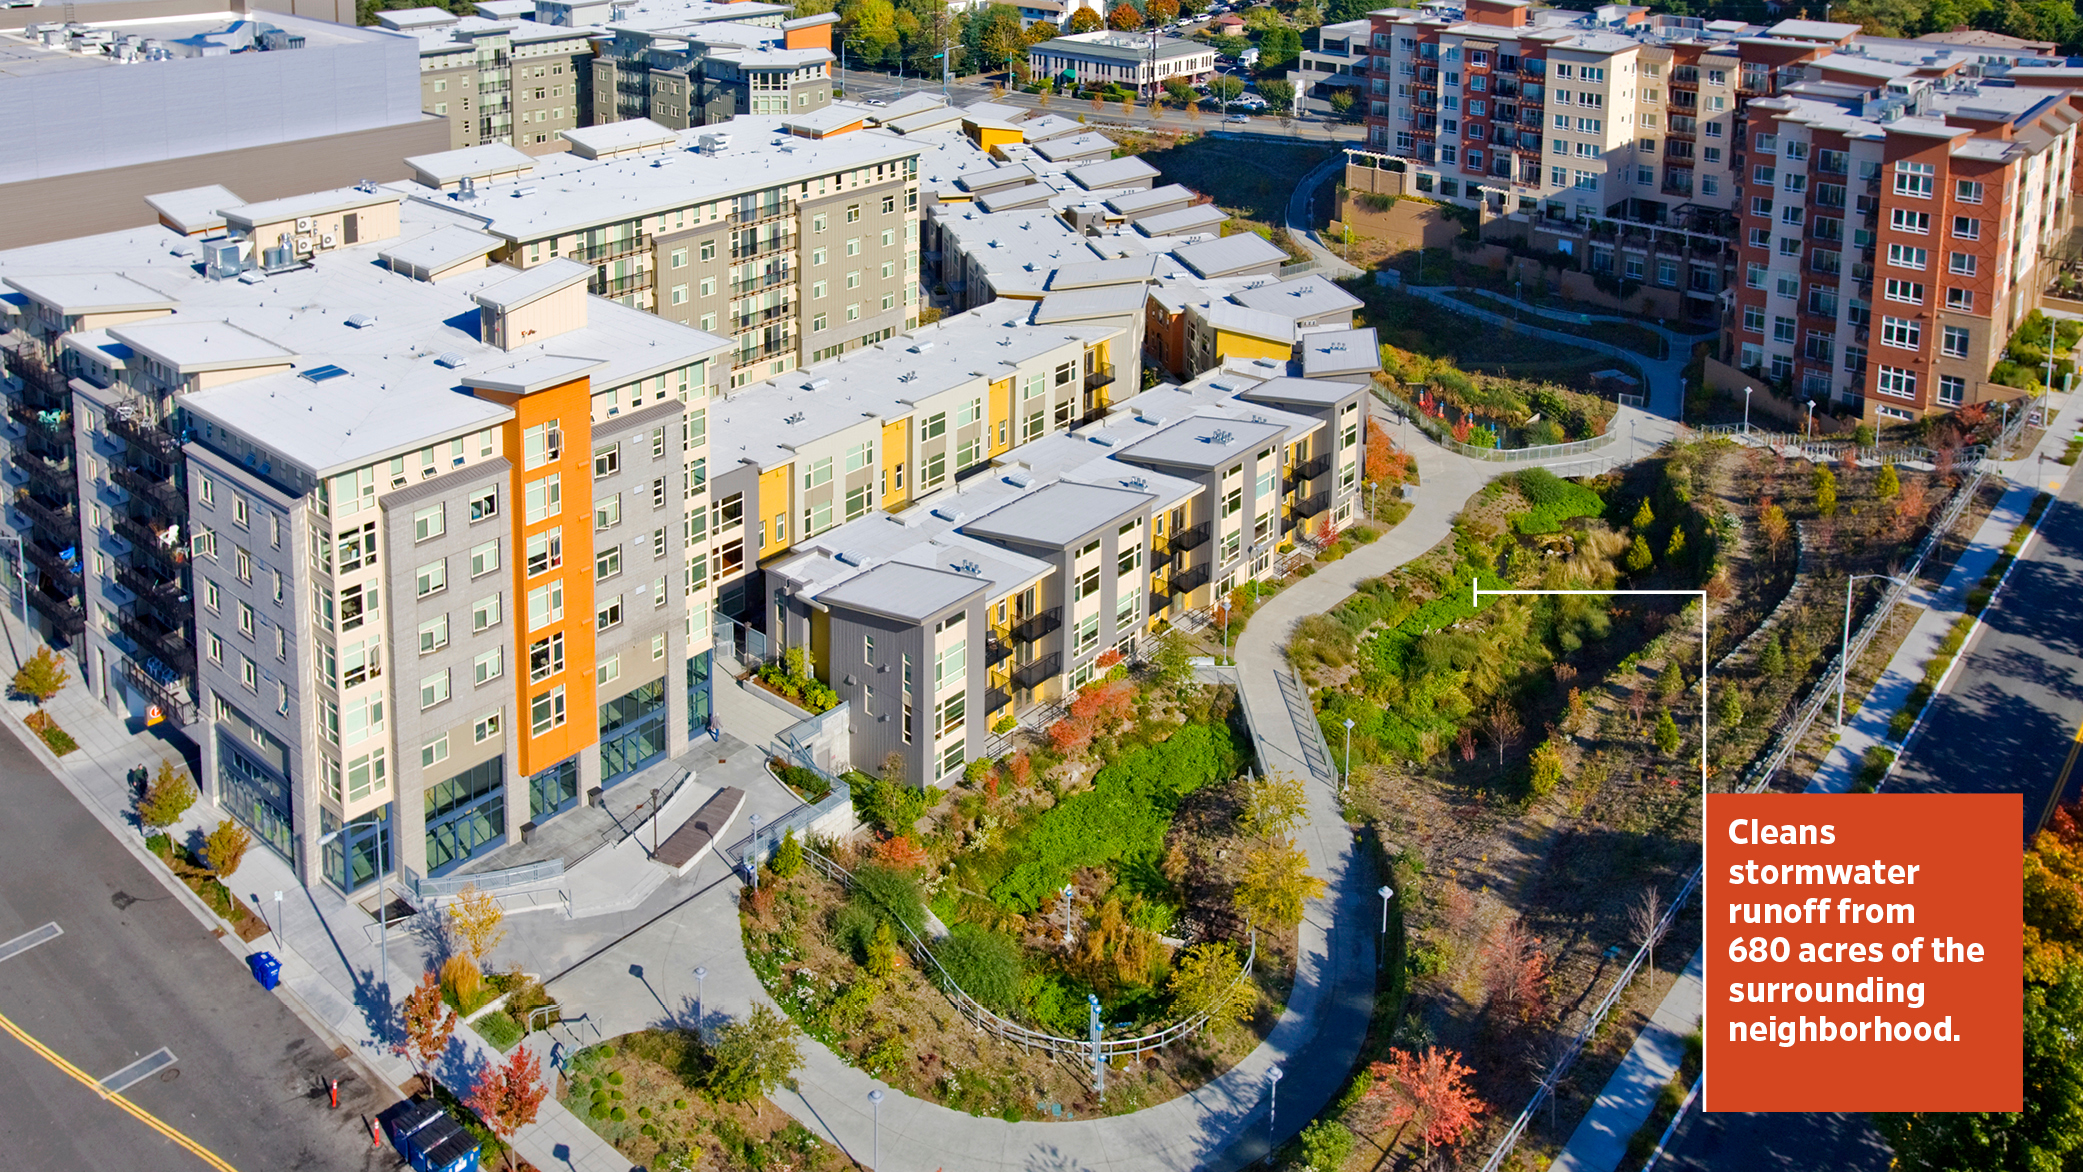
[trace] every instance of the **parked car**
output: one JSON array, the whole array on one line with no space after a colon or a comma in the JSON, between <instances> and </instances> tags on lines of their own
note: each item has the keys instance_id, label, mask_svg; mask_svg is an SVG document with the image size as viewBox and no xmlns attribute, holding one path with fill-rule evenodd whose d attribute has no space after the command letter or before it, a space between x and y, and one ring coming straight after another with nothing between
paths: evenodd
<instances>
[{"instance_id":1,"label":"parked car","mask_svg":"<svg viewBox=\"0 0 2083 1172\"><path fill-rule=\"evenodd\" d=\"M1251 122L1250 116L1243 114L1233 114L1223 119L1227 123L1232 123L1247 124Z\"/></svg>"}]
</instances>

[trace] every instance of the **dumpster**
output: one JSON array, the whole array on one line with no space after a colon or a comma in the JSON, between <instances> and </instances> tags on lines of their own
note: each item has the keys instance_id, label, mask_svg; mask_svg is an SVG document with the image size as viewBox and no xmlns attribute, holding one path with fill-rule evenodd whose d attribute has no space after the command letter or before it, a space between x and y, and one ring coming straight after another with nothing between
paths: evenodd
<instances>
[{"instance_id":1,"label":"dumpster","mask_svg":"<svg viewBox=\"0 0 2083 1172\"><path fill-rule=\"evenodd\" d=\"M465 1130L450 1120L454 1129L438 1142L421 1149L413 1165L422 1172L470 1172L480 1166L480 1143Z\"/></svg>"},{"instance_id":2,"label":"dumpster","mask_svg":"<svg viewBox=\"0 0 2083 1172\"><path fill-rule=\"evenodd\" d=\"M444 1113L438 1104L429 1099L399 1101L378 1116L386 1134L402 1156L409 1158L408 1141L416 1133L434 1121L444 1117Z\"/></svg>"},{"instance_id":3,"label":"dumpster","mask_svg":"<svg viewBox=\"0 0 2083 1172\"><path fill-rule=\"evenodd\" d=\"M279 984L280 976L280 961L270 953L263 951L248 956L248 964L256 980L265 990L275 990Z\"/></svg>"},{"instance_id":4,"label":"dumpster","mask_svg":"<svg viewBox=\"0 0 2083 1172\"><path fill-rule=\"evenodd\" d=\"M378 1115L385 1133L415 1172L466 1172L479 1166L480 1144L460 1123L430 1098L398 1102Z\"/></svg>"}]
</instances>

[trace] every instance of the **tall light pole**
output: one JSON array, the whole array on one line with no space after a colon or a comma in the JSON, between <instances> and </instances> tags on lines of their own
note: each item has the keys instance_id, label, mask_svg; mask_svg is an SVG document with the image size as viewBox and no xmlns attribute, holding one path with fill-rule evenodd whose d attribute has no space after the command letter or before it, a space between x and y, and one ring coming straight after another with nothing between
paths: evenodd
<instances>
[{"instance_id":1,"label":"tall light pole","mask_svg":"<svg viewBox=\"0 0 2083 1172\"><path fill-rule=\"evenodd\" d=\"M1807 438L1812 441L1813 437L1813 415L1815 404L1815 400L1811 398L1806 401L1807 411Z\"/></svg>"},{"instance_id":2,"label":"tall light pole","mask_svg":"<svg viewBox=\"0 0 2083 1172\"><path fill-rule=\"evenodd\" d=\"M881 1169L879 1158L879 1107L884 1098L884 1092L879 1088L872 1089L867 1096L870 1102L873 1115L874 1136L871 1169Z\"/></svg>"},{"instance_id":3,"label":"tall light pole","mask_svg":"<svg viewBox=\"0 0 2083 1172\"><path fill-rule=\"evenodd\" d=\"M1749 422L1751 397L1754 391L1754 387L1746 386L1744 404L1744 433L1747 437L1750 433L1750 426Z\"/></svg>"},{"instance_id":4,"label":"tall light pole","mask_svg":"<svg viewBox=\"0 0 2083 1172\"><path fill-rule=\"evenodd\" d=\"M388 924L387 873L379 875L379 890L378 913L380 924L381 952L381 979L383 991L383 1037L386 1044L392 1043L392 1005L388 961Z\"/></svg>"},{"instance_id":5,"label":"tall light pole","mask_svg":"<svg viewBox=\"0 0 2083 1172\"><path fill-rule=\"evenodd\" d=\"M1381 934L1385 937L1387 925L1389 901L1394 893L1391 887L1387 885L1383 885L1378 888L1377 893L1382 902Z\"/></svg>"},{"instance_id":6,"label":"tall light pole","mask_svg":"<svg viewBox=\"0 0 2083 1172\"><path fill-rule=\"evenodd\" d=\"M1354 719L1346 718L1343 723L1345 734L1344 774L1341 786L1341 796L1349 789L1351 769L1350 764L1350 745L1351 733L1355 723Z\"/></svg>"},{"instance_id":7,"label":"tall light pole","mask_svg":"<svg viewBox=\"0 0 2083 1172\"><path fill-rule=\"evenodd\" d=\"M1282 1067L1275 1065L1268 1070L1269 1105L1268 1126L1269 1149L1277 1145L1277 1128L1276 1124L1277 1102L1277 1087L1283 1076Z\"/></svg>"},{"instance_id":8,"label":"tall light pole","mask_svg":"<svg viewBox=\"0 0 2083 1172\"><path fill-rule=\"evenodd\" d=\"M749 816L751 839L748 851L748 865L750 873L750 884L754 891L758 890L759 879L758 874L760 861L758 852L759 842L759 829L761 817L757 812Z\"/></svg>"},{"instance_id":9,"label":"tall light pole","mask_svg":"<svg viewBox=\"0 0 2083 1172\"><path fill-rule=\"evenodd\" d=\"M698 966L692 971L698 982L697 1005L697 1032L705 1036L705 986L706 970L705 966Z\"/></svg>"},{"instance_id":10,"label":"tall light pole","mask_svg":"<svg viewBox=\"0 0 2083 1172\"><path fill-rule=\"evenodd\" d=\"M1854 584L1863 579L1883 579L1903 585L1908 585L1904 579L1884 574L1859 574L1847 578L1845 601L1843 632L1841 640L1839 694L1837 701L1836 728L1841 731L1844 726L1844 712L1848 670L1848 642L1852 592Z\"/></svg>"}]
</instances>

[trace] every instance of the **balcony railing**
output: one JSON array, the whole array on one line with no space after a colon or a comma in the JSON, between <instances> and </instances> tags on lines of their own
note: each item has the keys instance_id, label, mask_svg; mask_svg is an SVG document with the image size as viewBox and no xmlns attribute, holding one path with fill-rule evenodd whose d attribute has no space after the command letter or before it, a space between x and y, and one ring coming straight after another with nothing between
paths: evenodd
<instances>
[{"instance_id":1,"label":"balcony railing","mask_svg":"<svg viewBox=\"0 0 2083 1172\"><path fill-rule=\"evenodd\" d=\"M69 412L56 409L37 409L25 403L9 403L8 415L23 424L31 435L38 436L46 442L61 447L70 447L73 439Z\"/></svg>"},{"instance_id":2,"label":"balcony railing","mask_svg":"<svg viewBox=\"0 0 2083 1172\"><path fill-rule=\"evenodd\" d=\"M62 456L53 461L42 454L17 449L12 456L13 462L25 472L33 482L52 495L67 498L77 495L78 489L71 460Z\"/></svg>"},{"instance_id":3,"label":"balcony railing","mask_svg":"<svg viewBox=\"0 0 2083 1172\"><path fill-rule=\"evenodd\" d=\"M628 238L604 241L596 244L582 246L571 254L571 258L587 263L600 263L633 255L645 250L650 242L646 236L639 235Z\"/></svg>"},{"instance_id":4,"label":"balcony railing","mask_svg":"<svg viewBox=\"0 0 2083 1172\"><path fill-rule=\"evenodd\" d=\"M987 667L994 667L1012 655L1012 648L994 633L987 635L985 643L985 659Z\"/></svg>"},{"instance_id":5,"label":"balcony railing","mask_svg":"<svg viewBox=\"0 0 2083 1172\"><path fill-rule=\"evenodd\" d=\"M1027 664L1016 667L1011 674L1011 681L1015 687L1022 689L1032 689L1061 673L1061 653L1052 653L1044 657Z\"/></svg>"},{"instance_id":6,"label":"balcony railing","mask_svg":"<svg viewBox=\"0 0 2083 1172\"><path fill-rule=\"evenodd\" d=\"M177 579L188 559L188 550L179 542L169 544L161 540L159 533L142 521L120 515L114 519L115 532L132 544L135 557L147 559L155 570Z\"/></svg>"},{"instance_id":7,"label":"balcony railing","mask_svg":"<svg viewBox=\"0 0 2083 1172\"><path fill-rule=\"evenodd\" d=\"M1018 642L1031 643L1061 628L1061 607L1051 607L1015 625L1012 629L1013 638Z\"/></svg>"},{"instance_id":8,"label":"balcony railing","mask_svg":"<svg viewBox=\"0 0 2083 1172\"><path fill-rule=\"evenodd\" d=\"M1297 466L1297 473L1302 480L1312 480L1324 475L1332 468L1335 457L1333 453L1327 452Z\"/></svg>"},{"instance_id":9,"label":"balcony railing","mask_svg":"<svg viewBox=\"0 0 2083 1172\"><path fill-rule=\"evenodd\" d=\"M1187 552L1207 543L1210 539L1211 522L1203 521L1197 525L1175 532L1170 539L1171 549L1176 553Z\"/></svg>"},{"instance_id":10,"label":"balcony railing","mask_svg":"<svg viewBox=\"0 0 2083 1172\"><path fill-rule=\"evenodd\" d=\"M23 551L29 561L41 571L46 581L67 597L76 596L80 593L81 579L76 555L70 560L53 551L43 542L35 540L23 541Z\"/></svg>"},{"instance_id":11,"label":"balcony railing","mask_svg":"<svg viewBox=\"0 0 2083 1172\"><path fill-rule=\"evenodd\" d=\"M149 503L163 518L174 521L184 521L188 515L187 502L184 494L168 480L131 468L118 465L110 468L110 477L118 485L130 492L134 499Z\"/></svg>"},{"instance_id":12,"label":"balcony railing","mask_svg":"<svg viewBox=\"0 0 2083 1172\"><path fill-rule=\"evenodd\" d=\"M987 714L999 711L1011 703L1011 694L1004 689L994 686L987 690L984 700L984 710Z\"/></svg>"},{"instance_id":13,"label":"balcony railing","mask_svg":"<svg viewBox=\"0 0 2083 1172\"><path fill-rule=\"evenodd\" d=\"M740 226L764 222L790 215L793 205L786 202L778 202L769 204L740 205L732 209L726 217L726 223Z\"/></svg>"},{"instance_id":14,"label":"balcony railing","mask_svg":"<svg viewBox=\"0 0 2083 1172\"><path fill-rule=\"evenodd\" d=\"M153 705L159 708L162 714L177 727L184 726L192 716L192 706L180 699L178 695L163 686L140 666L126 658L122 661L124 677L129 684L144 694Z\"/></svg>"},{"instance_id":15,"label":"balcony railing","mask_svg":"<svg viewBox=\"0 0 2083 1172\"><path fill-rule=\"evenodd\" d=\"M62 546L76 544L79 538L77 514L71 504L58 508L50 507L27 493L21 493L12 505L55 542Z\"/></svg>"},{"instance_id":16,"label":"balcony railing","mask_svg":"<svg viewBox=\"0 0 2083 1172\"><path fill-rule=\"evenodd\" d=\"M1170 589L1174 595L1184 595L1207 584L1211 577L1210 567L1205 564L1173 574L1170 584Z\"/></svg>"},{"instance_id":17,"label":"balcony railing","mask_svg":"<svg viewBox=\"0 0 2083 1172\"><path fill-rule=\"evenodd\" d=\"M773 271L744 277L731 283L732 294L741 294L770 287L790 280L793 275L792 270L786 267Z\"/></svg>"},{"instance_id":18,"label":"balcony railing","mask_svg":"<svg viewBox=\"0 0 2083 1172\"><path fill-rule=\"evenodd\" d=\"M67 636L76 636L84 632L85 624L84 610L69 598L56 598L39 589L33 589L26 592L29 604L46 617L54 629Z\"/></svg>"},{"instance_id":19,"label":"balcony railing","mask_svg":"<svg viewBox=\"0 0 2083 1172\"><path fill-rule=\"evenodd\" d=\"M1100 364L1092 367L1084 379L1084 389L1090 391L1112 384L1115 380L1115 374L1113 366L1109 364Z\"/></svg>"},{"instance_id":20,"label":"balcony railing","mask_svg":"<svg viewBox=\"0 0 2083 1172\"><path fill-rule=\"evenodd\" d=\"M795 245L794 234L784 232L765 239L755 241L748 245L743 244L733 246L731 256L733 260L745 260L789 249Z\"/></svg>"},{"instance_id":21,"label":"balcony railing","mask_svg":"<svg viewBox=\"0 0 2083 1172\"><path fill-rule=\"evenodd\" d=\"M140 604L148 608L168 627L177 627L192 618L192 606L183 594L181 582L177 579L169 581L152 572L153 563L147 562L142 565L118 563L116 575L117 582L136 595Z\"/></svg>"},{"instance_id":22,"label":"balcony railing","mask_svg":"<svg viewBox=\"0 0 2083 1172\"><path fill-rule=\"evenodd\" d=\"M117 412L111 412L108 417L108 430L156 458L163 464L172 465L179 460L179 444L175 437L154 421L125 416Z\"/></svg>"},{"instance_id":23,"label":"balcony railing","mask_svg":"<svg viewBox=\"0 0 2083 1172\"><path fill-rule=\"evenodd\" d=\"M794 311L794 305L780 305L736 316L736 329L743 330L788 316Z\"/></svg>"},{"instance_id":24,"label":"balcony railing","mask_svg":"<svg viewBox=\"0 0 2083 1172\"><path fill-rule=\"evenodd\" d=\"M140 653L155 659L185 675L193 674L196 667L194 650L183 631L170 627L147 614L118 615L118 626L122 633L130 639Z\"/></svg>"}]
</instances>

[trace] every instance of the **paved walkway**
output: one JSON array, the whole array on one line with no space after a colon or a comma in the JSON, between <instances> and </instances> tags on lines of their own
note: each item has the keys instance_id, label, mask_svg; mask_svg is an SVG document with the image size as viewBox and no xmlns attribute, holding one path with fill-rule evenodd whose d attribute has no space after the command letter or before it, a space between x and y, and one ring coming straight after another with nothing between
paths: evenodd
<instances>
[{"instance_id":1,"label":"paved walkway","mask_svg":"<svg viewBox=\"0 0 2083 1172\"><path fill-rule=\"evenodd\" d=\"M1642 327L1665 336L1674 356L1658 360L1622 346L1533 325L1494 311L1483 309L1452 296L1458 287L1405 285L1404 291L1423 298L1452 312L1513 331L1596 353L1602 353L1628 363L1640 370L1648 384L1646 404L1650 412L1668 419L1680 419L1683 406L1683 372L1689 361L1690 335L1641 322ZM1491 297L1538 315L1547 313L1541 308L1484 290Z\"/></svg>"},{"instance_id":2,"label":"paved walkway","mask_svg":"<svg viewBox=\"0 0 2083 1172\"><path fill-rule=\"evenodd\" d=\"M1868 749L1881 743L1899 748L1887 736L1889 723L1923 673L1945 635L1964 610L1965 599L1999 556L2038 490L2058 491L2071 469L2056 462L2075 427L2049 428L2033 452L1999 467L2012 484L1977 532L1943 583L1933 590L1914 592L1908 601L1926 608L1808 786L1808 793L1848 793ZM1680 981L1657 1008L1651 1028L1641 1034L1551 1167L1562 1172L1614 1172L1629 1140L1650 1116L1656 1097L1677 1067L1669 1061L1670 1040L1656 1027L1670 1022L1680 1038L1699 1026L1704 1008L1701 985ZM2050 408L2067 412L2071 396L2059 393L2049 399ZM1696 953L1685 972L1698 974L1705 954Z\"/></svg>"}]
</instances>

